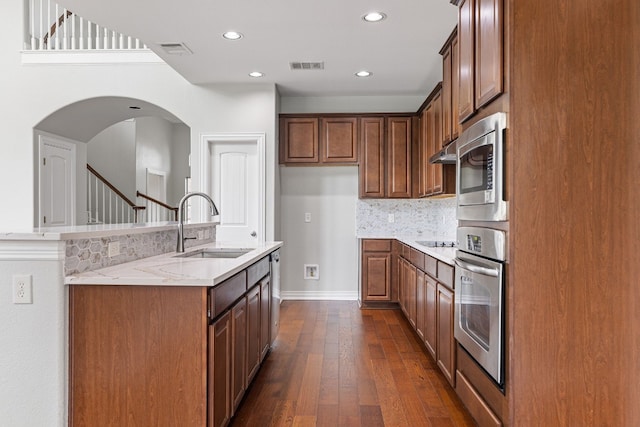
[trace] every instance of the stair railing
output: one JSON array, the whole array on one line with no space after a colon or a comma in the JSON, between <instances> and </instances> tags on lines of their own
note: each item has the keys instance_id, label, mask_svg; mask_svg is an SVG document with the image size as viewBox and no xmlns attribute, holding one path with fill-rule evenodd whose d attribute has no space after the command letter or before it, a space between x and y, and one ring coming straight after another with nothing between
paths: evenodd
<instances>
[{"instance_id":1,"label":"stair railing","mask_svg":"<svg viewBox=\"0 0 640 427\"><path fill-rule=\"evenodd\" d=\"M107 224L130 223L138 223L142 216L139 212L146 209L146 207L137 205L128 198L112 184L87 163L87 200L88 224Z\"/></svg>"},{"instance_id":2,"label":"stair railing","mask_svg":"<svg viewBox=\"0 0 640 427\"><path fill-rule=\"evenodd\" d=\"M147 46L138 39L108 29L74 14L66 8L62 8L52 0L29 0L29 30L30 38L26 44L30 44L27 49L32 51L55 50L84 50L88 51L107 50L148 50Z\"/></svg>"},{"instance_id":3,"label":"stair railing","mask_svg":"<svg viewBox=\"0 0 640 427\"><path fill-rule=\"evenodd\" d=\"M165 203L138 191L137 190L136 197L143 199L144 207L146 208L144 213L145 217L144 222L177 221L178 209L177 207L173 207Z\"/></svg>"}]
</instances>

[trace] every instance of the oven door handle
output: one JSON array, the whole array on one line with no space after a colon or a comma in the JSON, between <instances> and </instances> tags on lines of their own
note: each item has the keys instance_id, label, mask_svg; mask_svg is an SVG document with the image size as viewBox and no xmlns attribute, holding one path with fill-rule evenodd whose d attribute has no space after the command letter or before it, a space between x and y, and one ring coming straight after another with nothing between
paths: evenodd
<instances>
[{"instance_id":1,"label":"oven door handle","mask_svg":"<svg viewBox=\"0 0 640 427\"><path fill-rule=\"evenodd\" d=\"M477 274L481 274L486 276L497 277L499 276L499 270L490 268L482 267L468 263L457 258L454 259L455 264L462 268Z\"/></svg>"}]
</instances>

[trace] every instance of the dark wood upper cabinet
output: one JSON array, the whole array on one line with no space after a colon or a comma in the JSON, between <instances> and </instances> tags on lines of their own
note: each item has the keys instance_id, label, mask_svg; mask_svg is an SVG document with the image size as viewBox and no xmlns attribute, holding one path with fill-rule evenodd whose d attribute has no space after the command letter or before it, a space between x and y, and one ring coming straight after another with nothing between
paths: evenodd
<instances>
[{"instance_id":1,"label":"dark wood upper cabinet","mask_svg":"<svg viewBox=\"0 0 640 427\"><path fill-rule=\"evenodd\" d=\"M458 117L460 124L503 92L503 33L502 0L461 0L459 8L458 33L458 51L459 55L458 72L459 81L458 86Z\"/></svg>"},{"instance_id":2,"label":"dark wood upper cabinet","mask_svg":"<svg viewBox=\"0 0 640 427\"><path fill-rule=\"evenodd\" d=\"M461 132L461 127L459 119L459 104L460 100L459 93L460 88L459 79L459 42L456 30L455 35L451 41L451 112L450 110L451 118L451 124L452 128L451 135L451 141L457 139Z\"/></svg>"},{"instance_id":3,"label":"dark wood upper cabinet","mask_svg":"<svg viewBox=\"0 0 640 427\"><path fill-rule=\"evenodd\" d=\"M280 163L319 163L319 149L318 136L319 122L318 118L306 118L282 118L280 124L280 137L281 141L280 148Z\"/></svg>"},{"instance_id":4,"label":"dark wood upper cabinet","mask_svg":"<svg viewBox=\"0 0 640 427\"><path fill-rule=\"evenodd\" d=\"M475 98L476 108L480 108L488 103L503 91L503 35L502 12L502 0L476 0L475 17Z\"/></svg>"},{"instance_id":5,"label":"dark wood upper cabinet","mask_svg":"<svg viewBox=\"0 0 640 427\"><path fill-rule=\"evenodd\" d=\"M474 42L475 38L474 33L474 15L475 11L474 4L475 0L462 0L459 7L458 32L458 38L459 66L458 70L459 84L459 88L458 121L461 123L473 114L475 110L474 83L474 77L475 73L474 68Z\"/></svg>"},{"instance_id":6,"label":"dark wood upper cabinet","mask_svg":"<svg viewBox=\"0 0 640 427\"><path fill-rule=\"evenodd\" d=\"M321 155L323 163L357 163L358 159L358 119L354 117L329 117L327 118L321 118L321 136L320 140L321 146Z\"/></svg>"},{"instance_id":7,"label":"dark wood upper cabinet","mask_svg":"<svg viewBox=\"0 0 640 427\"><path fill-rule=\"evenodd\" d=\"M453 60L452 55L452 48L451 44L447 44L442 52L443 62L442 100L442 144L443 146L452 141L453 122L452 117L452 64Z\"/></svg>"},{"instance_id":8,"label":"dark wood upper cabinet","mask_svg":"<svg viewBox=\"0 0 640 427\"><path fill-rule=\"evenodd\" d=\"M387 152L386 157L387 161L386 165L387 171L387 189L386 196L390 198L409 198L412 196L411 179L411 160L412 128L411 117L389 117L387 121Z\"/></svg>"},{"instance_id":9,"label":"dark wood upper cabinet","mask_svg":"<svg viewBox=\"0 0 640 427\"><path fill-rule=\"evenodd\" d=\"M385 134L384 117L365 117L360 119L360 147L361 153L360 157L359 182L359 198L383 198L385 195L385 147L384 138Z\"/></svg>"},{"instance_id":10,"label":"dark wood upper cabinet","mask_svg":"<svg viewBox=\"0 0 640 427\"><path fill-rule=\"evenodd\" d=\"M432 107L433 120L432 122L430 139L431 139L429 155L435 154L441 147L442 140L443 108L443 100L440 91L434 97L431 103ZM431 168L431 185L427 185L427 194L441 194L443 191L443 164L430 164Z\"/></svg>"}]
</instances>

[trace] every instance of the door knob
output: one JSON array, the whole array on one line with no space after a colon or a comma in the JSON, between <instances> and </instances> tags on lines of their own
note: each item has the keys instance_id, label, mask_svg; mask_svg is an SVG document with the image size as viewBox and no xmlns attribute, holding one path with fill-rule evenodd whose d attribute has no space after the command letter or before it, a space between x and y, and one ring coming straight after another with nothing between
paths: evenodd
<instances>
[{"instance_id":1,"label":"door knob","mask_svg":"<svg viewBox=\"0 0 640 427\"><path fill-rule=\"evenodd\" d=\"M254 231L250 234L252 238L253 236L254 238L258 236L257 235L256 231Z\"/></svg>"}]
</instances>

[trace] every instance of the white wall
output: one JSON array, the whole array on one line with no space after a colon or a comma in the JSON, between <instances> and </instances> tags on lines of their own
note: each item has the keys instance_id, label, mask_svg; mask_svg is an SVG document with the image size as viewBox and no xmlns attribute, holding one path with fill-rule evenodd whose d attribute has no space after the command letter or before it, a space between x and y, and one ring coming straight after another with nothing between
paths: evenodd
<instances>
[{"instance_id":1,"label":"white wall","mask_svg":"<svg viewBox=\"0 0 640 427\"><path fill-rule=\"evenodd\" d=\"M185 178L190 177L191 173L189 164L190 146L190 130L185 124L173 124L172 129L172 138L174 142L172 146L171 159L171 179L169 185L167 197L168 205L176 206L181 198L185 193Z\"/></svg>"},{"instance_id":2,"label":"white wall","mask_svg":"<svg viewBox=\"0 0 640 427\"><path fill-rule=\"evenodd\" d=\"M340 167L280 167L281 191L281 217L282 237L285 243L282 252L282 273L281 294L284 299L310 298L315 299L356 299L358 287L358 245L355 233L355 210L358 192L358 168L350 165ZM304 280L304 264L319 264L320 280ZM303 217L306 212L311 213L311 223L306 223Z\"/></svg>"},{"instance_id":3,"label":"white wall","mask_svg":"<svg viewBox=\"0 0 640 427\"><path fill-rule=\"evenodd\" d=\"M103 176L131 200L135 200L136 186L136 122L132 120L117 123L105 129L89 141L87 145L87 163Z\"/></svg>"}]
</instances>

